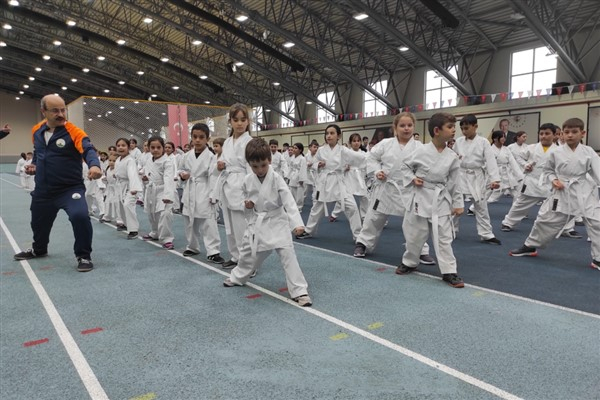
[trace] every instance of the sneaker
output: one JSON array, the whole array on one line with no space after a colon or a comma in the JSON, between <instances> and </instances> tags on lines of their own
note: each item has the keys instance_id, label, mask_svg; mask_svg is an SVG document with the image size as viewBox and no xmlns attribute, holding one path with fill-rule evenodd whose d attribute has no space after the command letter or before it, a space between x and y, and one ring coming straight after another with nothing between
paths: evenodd
<instances>
[{"instance_id":1,"label":"sneaker","mask_svg":"<svg viewBox=\"0 0 600 400\"><path fill-rule=\"evenodd\" d=\"M99 219L99 223L107 223L112 221L109 219L107 219L103 217Z\"/></svg>"},{"instance_id":2,"label":"sneaker","mask_svg":"<svg viewBox=\"0 0 600 400\"><path fill-rule=\"evenodd\" d=\"M429 255L427 254L425 254L420 256L420 263L426 265L435 265L436 263L435 259Z\"/></svg>"},{"instance_id":3,"label":"sneaker","mask_svg":"<svg viewBox=\"0 0 600 400\"><path fill-rule=\"evenodd\" d=\"M582 237L582 235L576 231L574 230L567 232L563 232L561 233L561 237L565 237L577 239L581 239Z\"/></svg>"},{"instance_id":4,"label":"sneaker","mask_svg":"<svg viewBox=\"0 0 600 400\"><path fill-rule=\"evenodd\" d=\"M211 255L207 257L207 260L216 264L222 264L225 262L224 258L221 257L219 253L213 255ZM185 251L184 254L185 256Z\"/></svg>"},{"instance_id":5,"label":"sneaker","mask_svg":"<svg viewBox=\"0 0 600 400\"><path fill-rule=\"evenodd\" d=\"M416 267L409 267L403 264L399 265L401 266L398 266L395 272L396 274L403 275L408 274L413 272L418 268Z\"/></svg>"},{"instance_id":6,"label":"sneaker","mask_svg":"<svg viewBox=\"0 0 600 400\"><path fill-rule=\"evenodd\" d=\"M469 216L474 216L475 214L472 210L468 209L467 214Z\"/></svg>"},{"instance_id":7,"label":"sneaker","mask_svg":"<svg viewBox=\"0 0 600 400\"><path fill-rule=\"evenodd\" d=\"M92 270L93 268L93 263L88 259L83 258L79 258L77 259L78 263L77 270L79 272L88 272Z\"/></svg>"},{"instance_id":8,"label":"sneaker","mask_svg":"<svg viewBox=\"0 0 600 400\"><path fill-rule=\"evenodd\" d=\"M222 268L225 269L231 269L237 266L237 261L234 261L230 259L231 260L226 261L222 263Z\"/></svg>"},{"instance_id":9,"label":"sneaker","mask_svg":"<svg viewBox=\"0 0 600 400\"><path fill-rule=\"evenodd\" d=\"M128 240L133 239L137 239L138 235L138 232L136 231L132 232L129 232L127 236L127 238Z\"/></svg>"},{"instance_id":10,"label":"sneaker","mask_svg":"<svg viewBox=\"0 0 600 400\"><path fill-rule=\"evenodd\" d=\"M250 274L249 279L251 279L255 277L256 277L257 273L257 272L256 268L255 270L252 270L254 271Z\"/></svg>"},{"instance_id":11,"label":"sneaker","mask_svg":"<svg viewBox=\"0 0 600 400\"><path fill-rule=\"evenodd\" d=\"M600 261L596 260L593 260L591 264L590 263L590 267L595 269L600 270Z\"/></svg>"},{"instance_id":12,"label":"sneaker","mask_svg":"<svg viewBox=\"0 0 600 400\"><path fill-rule=\"evenodd\" d=\"M509 253L510 256L518 256L516 257L523 256L530 256L534 257L538 255L536 248L524 245L517 249L511 250Z\"/></svg>"},{"instance_id":13,"label":"sneaker","mask_svg":"<svg viewBox=\"0 0 600 400\"><path fill-rule=\"evenodd\" d=\"M584 224L583 220L581 221L575 221L575 225L578 226L584 226Z\"/></svg>"},{"instance_id":14,"label":"sneaker","mask_svg":"<svg viewBox=\"0 0 600 400\"><path fill-rule=\"evenodd\" d=\"M366 249L365 245L359 242L357 242L355 247L353 255L355 257L365 257L366 253Z\"/></svg>"},{"instance_id":15,"label":"sneaker","mask_svg":"<svg viewBox=\"0 0 600 400\"><path fill-rule=\"evenodd\" d=\"M449 285L455 288L464 288L464 283L462 279L456 274L452 273L453 274L443 274L442 277L443 281L447 282Z\"/></svg>"},{"instance_id":16,"label":"sneaker","mask_svg":"<svg viewBox=\"0 0 600 400\"><path fill-rule=\"evenodd\" d=\"M153 236L146 234L148 235L143 235L142 238L144 240L157 240L157 238L151 237Z\"/></svg>"},{"instance_id":17,"label":"sneaker","mask_svg":"<svg viewBox=\"0 0 600 400\"><path fill-rule=\"evenodd\" d=\"M510 226L502 224L501 227L501 231L505 232L509 232L513 230L512 229Z\"/></svg>"},{"instance_id":18,"label":"sneaker","mask_svg":"<svg viewBox=\"0 0 600 400\"><path fill-rule=\"evenodd\" d=\"M296 236L297 239L303 239L312 238L312 235L310 234L305 231L301 234Z\"/></svg>"},{"instance_id":19,"label":"sneaker","mask_svg":"<svg viewBox=\"0 0 600 400\"><path fill-rule=\"evenodd\" d=\"M35 253L33 249L32 250L31 248L14 255L14 260L26 260L40 257L44 257L48 254L47 252L39 254Z\"/></svg>"},{"instance_id":20,"label":"sneaker","mask_svg":"<svg viewBox=\"0 0 600 400\"><path fill-rule=\"evenodd\" d=\"M223 282L223 286L226 287L230 287L239 286L241 285L237 285L230 280L230 278L228 278Z\"/></svg>"},{"instance_id":21,"label":"sneaker","mask_svg":"<svg viewBox=\"0 0 600 400\"><path fill-rule=\"evenodd\" d=\"M194 256L199 254L201 253L197 252L187 249L181 254L186 257Z\"/></svg>"},{"instance_id":22,"label":"sneaker","mask_svg":"<svg viewBox=\"0 0 600 400\"><path fill-rule=\"evenodd\" d=\"M310 297L307 295L303 295L293 299L299 306L304 307L308 307L312 305L312 301Z\"/></svg>"},{"instance_id":23,"label":"sneaker","mask_svg":"<svg viewBox=\"0 0 600 400\"><path fill-rule=\"evenodd\" d=\"M117 231L126 231L127 229L127 227L125 225L121 224L119 225L117 225Z\"/></svg>"},{"instance_id":24,"label":"sneaker","mask_svg":"<svg viewBox=\"0 0 600 400\"><path fill-rule=\"evenodd\" d=\"M141 200L137 200L136 203L137 205L144 206L144 202Z\"/></svg>"},{"instance_id":25,"label":"sneaker","mask_svg":"<svg viewBox=\"0 0 600 400\"><path fill-rule=\"evenodd\" d=\"M173 250L174 248L174 246L172 242L167 242L162 245L162 247L168 250Z\"/></svg>"},{"instance_id":26,"label":"sneaker","mask_svg":"<svg viewBox=\"0 0 600 400\"><path fill-rule=\"evenodd\" d=\"M495 237L488 239L484 239L481 241L485 243L492 244L501 245L502 244L500 240Z\"/></svg>"},{"instance_id":27,"label":"sneaker","mask_svg":"<svg viewBox=\"0 0 600 400\"><path fill-rule=\"evenodd\" d=\"M337 218L332 216L329 216L329 222L336 222L337 220Z\"/></svg>"}]
</instances>

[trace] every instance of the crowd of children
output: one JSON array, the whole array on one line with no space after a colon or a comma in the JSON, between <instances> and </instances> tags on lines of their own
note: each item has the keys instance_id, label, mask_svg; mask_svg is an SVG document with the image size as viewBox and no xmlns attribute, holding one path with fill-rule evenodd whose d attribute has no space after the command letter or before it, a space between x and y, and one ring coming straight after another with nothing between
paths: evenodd
<instances>
[{"instance_id":1,"label":"crowd of children","mask_svg":"<svg viewBox=\"0 0 600 400\"><path fill-rule=\"evenodd\" d=\"M341 145L342 130L334 124L326 126L323 146L313 139L305 156L303 143L283 144L284 151L280 154L278 141L251 137L249 108L242 104L235 104L229 109L228 119L231 131L227 139L215 138L209 149L210 129L201 122L192 127L189 151L180 154L172 143L155 136L145 142L143 154L132 139L119 138L107 153L99 152L104 175L102 181L86 182L89 213L97 212L101 222L112 222L131 239L137 238L140 230L135 204L143 204L151 229L142 239L159 241L166 250L174 249L173 214L181 213L184 221L186 246L183 255L190 258L201 253L200 240L210 261L232 271L224 286L243 285L254 276L268 255L274 250L281 260L290 296L301 306L312 305L307 284L295 254L292 238L305 239L315 236L323 217L335 222L339 213L345 213L355 245L353 256L362 258L373 251L390 215L403 217L402 228L406 247L395 273L405 275L416 270L419 264L437 264L426 241L432 243L443 280L453 287L464 287L452 248L465 202L470 201L478 233L483 243L502 245L493 232L488 206L507 191L513 198L512 207L499 226L503 232L512 231L536 204L542 204L532 230L521 248L510 251L510 256L536 256L538 249L565 232L572 238L576 221L586 226L591 243L592 267L600 270L600 201L597 196L600 183L600 159L595 151L581 143L585 133L583 121L573 117L563 124L559 144L555 141L557 129L553 124L542 124L538 132L539 143L526 145L526 132L518 132L515 143L506 148L504 131L492 132L492 143L477 133L477 117L467 114L458 123L464 136L455 139L457 119L449 113L435 113L428 122L429 141L424 145L415 134L416 118L407 112L396 115L392 127L394 135L366 148L366 141L357 134L350 135L348 147ZM230 260L221 257L221 242L217 224L221 210ZM24 153L15 170L21 175L21 185L29 190L30 186L22 172L29 156ZM312 198L312 207L305 224L300 213L309 194ZM334 211L329 216L328 204L334 204Z\"/></svg>"}]
</instances>

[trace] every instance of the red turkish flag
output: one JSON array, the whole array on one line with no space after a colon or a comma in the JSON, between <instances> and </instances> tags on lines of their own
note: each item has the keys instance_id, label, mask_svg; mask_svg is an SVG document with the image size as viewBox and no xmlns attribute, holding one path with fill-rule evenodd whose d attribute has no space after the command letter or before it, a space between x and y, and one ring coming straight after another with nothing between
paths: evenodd
<instances>
[{"instance_id":1,"label":"red turkish flag","mask_svg":"<svg viewBox=\"0 0 600 400\"><path fill-rule=\"evenodd\" d=\"M168 104L168 140L173 142L177 146L182 146L189 143L188 121L187 110L187 105L174 105Z\"/></svg>"}]
</instances>

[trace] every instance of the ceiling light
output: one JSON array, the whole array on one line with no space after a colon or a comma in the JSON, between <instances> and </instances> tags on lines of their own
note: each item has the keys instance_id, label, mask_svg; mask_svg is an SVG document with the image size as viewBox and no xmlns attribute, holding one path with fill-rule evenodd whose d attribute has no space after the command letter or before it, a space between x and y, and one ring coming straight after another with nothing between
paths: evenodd
<instances>
[{"instance_id":1,"label":"ceiling light","mask_svg":"<svg viewBox=\"0 0 600 400\"><path fill-rule=\"evenodd\" d=\"M206 104L210 104L211 102L207 100L208 101L203 102Z\"/></svg>"},{"instance_id":2,"label":"ceiling light","mask_svg":"<svg viewBox=\"0 0 600 400\"><path fill-rule=\"evenodd\" d=\"M145 117L147 120L151 118L148 116Z\"/></svg>"},{"instance_id":3,"label":"ceiling light","mask_svg":"<svg viewBox=\"0 0 600 400\"><path fill-rule=\"evenodd\" d=\"M66 23L67 25L71 27L76 25L76 22L72 20L68 20Z\"/></svg>"},{"instance_id":4,"label":"ceiling light","mask_svg":"<svg viewBox=\"0 0 600 400\"><path fill-rule=\"evenodd\" d=\"M87 105L87 102L83 102L83 105Z\"/></svg>"},{"instance_id":5,"label":"ceiling light","mask_svg":"<svg viewBox=\"0 0 600 400\"><path fill-rule=\"evenodd\" d=\"M39 67L37 67L36 66L35 71L40 72L43 70Z\"/></svg>"},{"instance_id":6,"label":"ceiling light","mask_svg":"<svg viewBox=\"0 0 600 400\"><path fill-rule=\"evenodd\" d=\"M368 18L368 15L365 13L358 13L353 16L353 18L359 21Z\"/></svg>"},{"instance_id":7,"label":"ceiling light","mask_svg":"<svg viewBox=\"0 0 600 400\"><path fill-rule=\"evenodd\" d=\"M238 67L240 67L244 65L244 63L242 62L237 62L234 64Z\"/></svg>"},{"instance_id":8,"label":"ceiling light","mask_svg":"<svg viewBox=\"0 0 600 400\"><path fill-rule=\"evenodd\" d=\"M104 93L110 93L110 90L108 89L104 89Z\"/></svg>"},{"instance_id":9,"label":"ceiling light","mask_svg":"<svg viewBox=\"0 0 600 400\"><path fill-rule=\"evenodd\" d=\"M160 61L163 62L168 62L169 60L169 58L167 57L164 57L160 58Z\"/></svg>"},{"instance_id":10,"label":"ceiling light","mask_svg":"<svg viewBox=\"0 0 600 400\"><path fill-rule=\"evenodd\" d=\"M156 98L157 96L157 94L151 94L152 99L153 98Z\"/></svg>"},{"instance_id":11,"label":"ceiling light","mask_svg":"<svg viewBox=\"0 0 600 400\"><path fill-rule=\"evenodd\" d=\"M97 98L94 96L91 98L94 100Z\"/></svg>"},{"instance_id":12,"label":"ceiling light","mask_svg":"<svg viewBox=\"0 0 600 400\"><path fill-rule=\"evenodd\" d=\"M123 45L127 42L123 39L120 39L115 42L119 45Z\"/></svg>"},{"instance_id":13,"label":"ceiling light","mask_svg":"<svg viewBox=\"0 0 600 400\"><path fill-rule=\"evenodd\" d=\"M147 17L143 19L143 22L147 24L150 24L153 20L151 18Z\"/></svg>"},{"instance_id":14,"label":"ceiling light","mask_svg":"<svg viewBox=\"0 0 600 400\"><path fill-rule=\"evenodd\" d=\"M7 3L11 6L19 6L19 2L16 0L11 0Z\"/></svg>"},{"instance_id":15,"label":"ceiling light","mask_svg":"<svg viewBox=\"0 0 600 400\"><path fill-rule=\"evenodd\" d=\"M54 40L53 43L55 46L60 46L62 43L58 40Z\"/></svg>"},{"instance_id":16,"label":"ceiling light","mask_svg":"<svg viewBox=\"0 0 600 400\"><path fill-rule=\"evenodd\" d=\"M122 80L118 82L120 86L121 85L124 85L125 83L125 81L122 81Z\"/></svg>"},{"instance_id":17,"label":"ceiling light","mask_svg":"<svg viewBox=\"0 0 600 400\"><path fill-rule=\"evenodd\" d=\"M4 60L3 59L0 55L0 61Z\"/></svg>"},{"instance_id":18,"label":"ceiling light","mask_svg":"<svg viewBox=\"0 0 600 400\"><path fill-rule=\"evenodd\" d=\"M19 94L22 95L24 94L24 91L19 91Z\"/></svg>"},{"instance_id":19,"label":"ceiling light","mask_svg":"<svg viewBox=\"0 0 600 400\"><path fill-rule=\"evenodd\" d=\"M137 74L141 76L142 75L144 75L144 71L137 71Z\"/></svg>"},{"instance_id":20,"label":"ceiling light","mask_svg":"<svg viewBox=\"0 0 600 400\"><path fill-rule=\"evenodd\" d=\"M269 109L265 109L265 112L271 112L271 110Z\"/></svg>"},{"instance_id":21,"label":"ceiling light","mask_svg":"<svg viewBox=\"0 0 600 400\"><path fill-rule=\"evenodd\" d=\"M88 121L92 121L94 119L90 118L89 117Z\"/></svg>"},{"instance_id":22,"label":"ceiling light","mask_svg":"<svg viewBox=\"0 0 600 400\"><path fill-rule=\"evenodd\" d=\"M398 50L402 52L405 52L409 50L409 47L405 46L402 46L398 47Z\"/></svg>"},{"instance_id":23,"label":"ceiling light","mask_svg":"<svg viewBox=\"0 0 600 400\"><path fill-rule=\"evenodd\" d=\"M178 90L179 88L179 86L173 86L172 89L174 90Z\"/></svg>"},{"instance_id":24,"label":"ceiling light","mask_svg":"<svg viewBox=\"0 0 600 400\"><path fill-rule=\"evenodd\" d=\"M107 114L112 114L112 111L108 111Z\"/></svg>"},{"instance_id":25,"label":"ceiling light","mask_svg":"<svg viewBox=\"0 0 600 400\"><path fill-rule=\"evenodd\" d=\"M160 113L164 116L167 114L164 112Z\"/></svg>"},{"instance_id":26,"label":"ceiling light","mask_svg":"<svg viewBox=\"0 0 600 400\"><path fill-rule=\"evenodd\" d=\"M16 100L20 100L20 97L15 97Z\"/></svg>"},{"instance_id":27,"label":"ceiling light","mask_svg":"<svg viewBox=\"0 0 600 400\"><path fill-rule=\"evenodd\" d=\"M199 40L193 40L192 43L194 45L200 45L202 42Z\"/></svg>"},{"instance_id":28,"label":"ceiling light","mask_svg":"<svg viewBox=\"0 0 600 400\"><path fill-rule=\"evenodd\" d=\"M62 86L61 88L62 90L66 90L69 89L65 86Z\"/></svg>"},{"instance_id":29,"label":"ceiling light","mask_svg":"<svg viewBox=\"0 0 600 400\"><path fill-rule=\"evenodd\" d=\"M272 84L275 86L279 86L281 84L278 82L273 82Z\"/></svg>"},{"instance_id":30,"label":"ceiling light","mask_svg":"<svg viewBox=\"0 0 600 400\"><path fill-rule=\"evenodd\" d=\"M99 118L101 118L101 115L99 114L96 116Z\"/></svg>"},{"instance_id":31,"label":"ceiling light","mask_svg":"<svg viewBox=\"0 0 600 400\"><path fill-rule=\"evenodd\" d=\"M6 23L2 25L3 29L9 30L13 28L12 27L10 24Z\"/></svg>"},{"instance_id":32,"label":"ceiling light","mask_svg":"<svg viewBox=\"0 0 600 400\"><path fill-rule=\"evenodd\" d=\"M199 76L199 78L203 80L209 79L208 78L208 76L204 75Z\"/></svg>"},{"instance_id":33,"label":"ceiling light","mask_svg":"<svg viewBox=\"0 0 600 400\"><path fill-rule=\"evenodd\" d=\"M123 106L118 107L121 109L122 109L126 108Z\"/></svg>"},{"instance_id":34,"label":"ceiling light","mask_svg":"<svg viewBox=\"0 0 600 400\"><path fill-rule=\"evenodd\" d=\"M0 47L6 47L7 45L4 41L0 41Z\"/></svg>"},{"instance_id":35,"label":"ceiling light","mask_svg":"<svg viewBox=\"0 0 600 400\"><path fill-rule=\"evenodd\" d=\"M307 102L304 104L310 105L314 103L311 101L305 101Z\"/></svg>"},{"instance_id":36,"label":"ceiling light","mask_svg":"<svg viewBox=\"0 0 600 400\"><path fill-rule=\"evenodd\" d=\"M81 70L85 73L88 73L90 71L89 68L84 68Z\"/></svg>"},{"instance_id":37,"label":"ceiling light","mask_svg":"<svg viewBox=\"0 0 600 400\"><path fill-rule=\"evenodd\" d=\"M97 56L97 59L100 61L104 61L106 58L103 56Z\"/></svg>"},{"instance_id":38,"label":"ceiling light","mask_svg":"<svg viewBox=\"0 0 600 400\"><path fill-rule=\"evenodd\" d=\"M35 77L29 77L29 79L28 77L29 81L34 81L35 79Z\"/></svg>"},{"instance_id":39,"label":"ceiling light","mask_svg":"<svg viewBox=\"0 0 600 400\"><path fill-rule=\"evenodd\" d=\"M45 54L42 58L47 61L48 60L52 59L51 58L50 56L46 55Z\"/></svg>"},{"instance_id":40,"label":"ceiling light","mask_svg":"<svg viewBox=\"0 0 600 400\"><path fill-rule=\"evenodd\" d=\"M79 81L75 78L71 78L71 82L75 83L75 82Z\"/></svg>"},{"instance_id":41,"label":"ceiling light","mask_svg":"<svg viewBox=\"0 0 600 400\"><path fill-rule=\"evenodd\" d=\"M134 101L134 104L139 104L139 101Z\"/></svg>"},{"instance_id":42,"label":"ceiling light","mask_svg":"<svg viewBox=\"0 0 600 400\"><path fill-rule=\"evenodd\" d=\"M525 18L525 16L523 14L516 12L511 14L510 13L509 17L514 20L520 20Z\"/></svg>"},{"instance_id":43,"label":"ceiling light","mask_svg":"<svg viewBox=\"0 0 600 400\"><path fill-rule=\"evenodd\" d=\"M295 46L295 43L291 42L285 42L283 45L283 47L287 48L291 48L291 47Z\"/></svg>"},{"instance_id":44,"label":"ceiling light","mask_svg":"<svg viewBox=\"0 0 600 400\"><path fill-rule=\"evenodd\" d=\"M23 86L24 89L28 89L29 87L29 85L25 84Z\"/></svg>"},{"instance_id":45,"label":"ceiling light","mask_svg":"<svg viewBox=\"0 0 600 400\"><path fill-rule=\"evenodd\" d=\"M241 14L241 15L236 16L235 19L239 22L244 22L250 18L246 15Z\"/></svg>"}]
</instances>

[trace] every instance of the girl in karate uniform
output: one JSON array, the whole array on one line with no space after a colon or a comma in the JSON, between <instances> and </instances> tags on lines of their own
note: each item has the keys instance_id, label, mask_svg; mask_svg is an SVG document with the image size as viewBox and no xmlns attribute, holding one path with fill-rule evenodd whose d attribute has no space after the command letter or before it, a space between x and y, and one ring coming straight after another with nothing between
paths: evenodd
<instances>
[{"instance_id":1,"label":"girl in karate uniform","mask_svg":"<svg viewBox=\"0 0 600 400\"><path fill-rule=\"evenodd\" d=\"M305 185L307 178L307 171L306 160L303 153L304 148L301 143L295 143L292 148L293 153L289 160L288 165L289 170L288 174L290 190L296 202L299 211L301 212L304 203Z\"/></svg>"},{"instance_id":2,"label":"girl in karate uniform","mask_svg":"<svg viewBox=\"0 0 600 400\"><path fill-rule=\"evenodd\" d=\"M492 143L491 147L496 159L500 175L500 188L489 191L488 203L497 202L505 190L508 190L514 200L517 196L519 192L519 188L523 179L523 168L517 162L512 152L505 145L506 137L503 131L494 131L492 134Z\"/></svg>"},{"instance_id":3,"label":"girl in karate uniform","mask_svg":"<svg viewBox=\"0 0 600 400\"><path fill-rule=\"evenodd\" d=\"M119 215L123 220L124 224L117 225L117 229L122 231L127 230L128 234L127 239L134 239L138 237L139 224L136 212L136 204L138 192L142 191L142 182L140 178L136 160L130 154L130 141L125 138L119 138L116 142L117 153L119 157L116 162L115 169L115 176L117 181L119 205Z\"/></svg>"}]
</instances>

